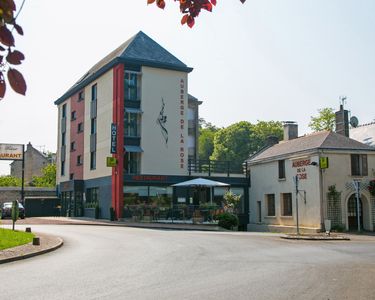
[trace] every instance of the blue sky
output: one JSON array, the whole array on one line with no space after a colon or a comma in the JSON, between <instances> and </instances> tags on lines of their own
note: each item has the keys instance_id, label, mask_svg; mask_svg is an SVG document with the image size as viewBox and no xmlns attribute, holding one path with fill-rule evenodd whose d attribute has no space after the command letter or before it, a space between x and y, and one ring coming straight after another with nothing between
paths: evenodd
<instances>
[{"instance_id":1,"label":"blue sky","mask_svg":"<svg viewBox=\"0 0 375 300\"><path fill-rule=\"evenodd\" d=\"M0 143L30 143L50 151L56 151L57 137L57 110L53 103L60 96L95 63L127 39L141 30L195 70L189 75L189 93L203 101L200 110L202 117L218 126L225 126L243 120L254 122L261 120L298 121L300 134L309 133L308 124L311 116L316 115L319 108L327 107L338 108L340 95L347 95L346 109L359 118L360 123L369 123L375 119L374 103L375 97L375 17L375 0L247 0L243 6L239 0L219 0L212 14L203 12L192 29L179 24L181 16L178 12L177 4L169 0L164 11L146 4L146 0L106 0L56 1L35 0L26 2L18 20L26 35L16 37L16 48L25 53L26 60L20 69L28 82L27 97L17 95L8 89L6 97L0 103ZM9 161L0 161L0 175L9 173ZM18 6L23 1L17 0Z\"/></svg>"}]
</instances>

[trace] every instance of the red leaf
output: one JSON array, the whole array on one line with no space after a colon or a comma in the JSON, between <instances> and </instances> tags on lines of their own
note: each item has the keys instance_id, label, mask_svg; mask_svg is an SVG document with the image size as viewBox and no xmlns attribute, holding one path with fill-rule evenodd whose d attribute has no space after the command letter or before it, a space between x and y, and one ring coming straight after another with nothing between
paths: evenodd
<instances>
[{"instance_id":1,"label":"red leaf","mask_svg":"<svg viewBox=\"0 0 375 300\"><path fill-rule=\"evenodd\" d=\"M11 86L14 91L20 94L25 95L26 91L26 83L21 73L15 69L9 68L8 72L7 73L8 80Z\"/></svg>"},{"instance_id":2,"label":"red leaf","mask_svg":"<svg viewBox=\"0 0 375 300\"><path fill-rule=\"evenodd\" d=\"M156 3L159 8L164 9L165 7L165 1L163 0L157 0L157 3Z\"/></svg>"},{"instance_id":3,"label":"red leaf","mask_svg":"<svg viewBox=\"0 0 375 300\"><path fill-rule=\"evenodd\" d=\"M15 28L18 34L23 35L24 34L23 31L22 27L20 25L16 24L14 24L14 28Z\"/></svg>"},{"instance_id":4,"label":"red leaf","mask_svg":"<svg viewBox=\"0 0 375 300\"><path fill-rule=\"evenodd\" d=\"M0 87L0 100L2 100L4 98L6 90L6 83L4 79L3 78L2 74L1 72Z\"/></svg>"},{"instance_id":5,"label":"red leaf","mask_svg":"<svg viewBox=\"0 0 375 300\"><path fill-rule=\"evenodd\" d=\"M6 26L7 25L4 25L0 26L0 42L5 45L8 46L14 46L14 38L11 32Z\"/></svg>"},{"instance_id":6,"label":"red leaf","mask_svg":"<svg viewBox=\"0 0 375 300\"><path fill-rule=\"evenodd\" d=\"M154 3L156 1L154 0L147 0L147 3L148 5Z\"/></svg>"},{"instance_id":7,"label":"red leaf","mask_svg":"<svg viewBox=\"0 0 375 300\"><path fill-rule=\"evenodd\" d=\"M12 52L9 51L7 56L6 59L8 62L14 65L18 65L22 63L21 61L25 59L24 55L20 51L14 50L16 51Z\"/></svg>"},{"instance_id":8,"label":"red leaf","mask_svg":"<svg viewBox=\"0 0 375 300\"><path fill-rule=\"evenodd\" d=\"M211 0L212 5L216 6L217 3L216 0Z\"/></svg>"},{"instance_id":9,"label":"red leaf","mask_svg":"<svg viewBox=\"0 0 375 300\"><path fill-rule=\"evenodd\" d=\"M191 28L194 26L195 22L194 18L190 16L189 16L187 20L187 25Z\"/></svg>"},{"instance_id":10,"label":"red leaf","mask_svg":"<svg viewBox=\"0 0 375 300\"><path fill-rule=\"evenodd\" d=\"M186 14L182 17L181 22L182 26L183 25L187 22L188 18L188 14Z\"/></svg>"}]
</instances>

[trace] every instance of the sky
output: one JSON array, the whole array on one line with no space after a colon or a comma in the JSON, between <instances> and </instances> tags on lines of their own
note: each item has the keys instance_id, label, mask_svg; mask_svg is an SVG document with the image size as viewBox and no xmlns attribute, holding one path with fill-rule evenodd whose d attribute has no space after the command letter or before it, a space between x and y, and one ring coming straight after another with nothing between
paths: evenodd
<instances>
[{"instance_id":1,"label":"sky","mask_svg":"<svg viewBox=\"0 0 375 300\"><path fill-rule=\"evenodd\" d=\"M28 85L26 96L17 95L8 87L5 98L0 101L0 143L26 144L30 142L39 150L56 152L57 142L57 109L54 102L97 62L125 41L141 30L194 70L189 75L189 93L204 102L200 107L200 116L219 127L224 127L243 120L255 123L259 120L266 121L297 121L300 135L311 132L308 126L311 116L316 116L319 109L326 107L339 108L341 95L348 97L345 106L363 124L375 121L375 17L375 0L247 0L244 5L238 0L219 0L212 13L203 11L192 29L180 25L181 16L177 2L166 0L166 8L162 11L154 5L147 5L147 0L67 0L61 1L27 0L17 20L24 30L24 36L16 35L16 49L25 53L26 59L17 69L23 73ZM0 175L9 174L11 161L0 161ZM15 0L18 8L23 0Z\"/></svg>"}]
</instances>

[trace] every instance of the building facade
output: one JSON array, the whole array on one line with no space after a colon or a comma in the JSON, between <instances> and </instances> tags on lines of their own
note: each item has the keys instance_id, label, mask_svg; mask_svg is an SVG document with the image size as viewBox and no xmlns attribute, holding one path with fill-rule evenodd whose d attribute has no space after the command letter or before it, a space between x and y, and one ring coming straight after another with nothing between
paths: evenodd
<instances>
[{"instance_id":1,"label":"building facade","mask_svg":"<svg viewBox=\"0 0 375 300\"><path fill-rule=\"evenodd\" d=\"M201 102L188 93L188 75L192 70L141 31L92 67L77 83L55 102L59 110L57 172L57 183L62 200L63 210L72 215L89 215L93 206L100 206L101 217L108 218L112 207L117 218L134 217L136 213L133 208L153 206L155 211L161 211L161 207L170 207L177 203L183 205L193 204L191 200L193 191L181 189L173 189L171 185L191 178L188 169L189 159L194 160L198 159L198 108ZM246 190L244 178L235 179L226 177L222 180L230 181L243 188L244 198Z\"/></svg>"},{"instance_id":2,"label":"building facade","mask_svg":"<svg viewBox=\"0 0 375 300\"><path fill-rule=\"evenodd\" d=\"M250 170L251 185L250 192L250 222L248 226L249 230L263 230L291 232L296 230L297 220L302 232L316 232L324 229L324 220L330 220L332 228L348 230L357 230L359 221L361 230L373 231L375 227L375 196L369 192L369 182L375 178L375 149L338 133L323 131L300 137L296 133L296 124L285 124L284 131L284 141L267 146L261 151L250 157L248 162ZM358 186L356 182L359 182L359 208L356 199Z\"/></svg>"},{"instance_id":3,"label":"building facade","mask_svg":"<svg viewBox=\"0 0 375 300\"><path fill-rule=\"evenodd\" d=\"M48 155L34 148L30 142L29 142L26 147L24 163L24 177L25 183L29 184L32 183L32 176L43 176L42 169L48 165L55 162L55 154ZM22 161L18 161L13 161L10 165L11 170L10 175L15 177L22 178Z\"/></svg>"}]
</instances>

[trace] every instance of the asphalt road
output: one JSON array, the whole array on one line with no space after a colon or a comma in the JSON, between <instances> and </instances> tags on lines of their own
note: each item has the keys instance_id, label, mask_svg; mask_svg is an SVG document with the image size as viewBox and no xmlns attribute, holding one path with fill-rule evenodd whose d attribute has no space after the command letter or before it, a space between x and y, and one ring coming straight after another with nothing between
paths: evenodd
<instances>
[{"instance_id":1,"label":"asphalt road","mask_svg":"<svg viewBox=\"0 0 375 300\"><path fill-rule=\"evenodd\" d=\"M169 231L116 227L61 225L35 225L32 230L59 235L64 239L64 246L54 252L26 260L0 265L0 299L157 299L357 299L375 299L375 237L357 237L352 241L298 241L284 240L270 234L175 231Z\"/></svg>"}]
</instances>

